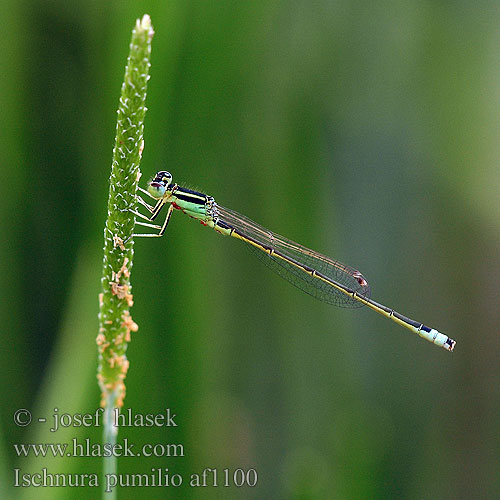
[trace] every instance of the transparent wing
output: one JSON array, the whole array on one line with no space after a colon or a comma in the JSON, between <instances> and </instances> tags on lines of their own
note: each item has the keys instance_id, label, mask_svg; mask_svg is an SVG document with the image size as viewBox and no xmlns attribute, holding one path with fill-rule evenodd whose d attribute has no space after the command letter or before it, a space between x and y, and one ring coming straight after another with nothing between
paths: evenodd
<instances>
[{"instance_id":1,"label":"transparent wing","mask_svg":"<svg viewBox=\"0 0 500 500\"><path fill-rule=\"evenodd\" d=\"M365 298L370 298L370 287L361 273L352 268L274 233L236 212L221 206L214 205L214 216L247 237L266 247L316 271L320 274ZM362 303L325 282L313 276L294 265L278 257L269 254L248 243L247 244L252 252L270 268L293 285L319 300L341 307L354 308L362 306Z\"/></svg>"}]
</instances>

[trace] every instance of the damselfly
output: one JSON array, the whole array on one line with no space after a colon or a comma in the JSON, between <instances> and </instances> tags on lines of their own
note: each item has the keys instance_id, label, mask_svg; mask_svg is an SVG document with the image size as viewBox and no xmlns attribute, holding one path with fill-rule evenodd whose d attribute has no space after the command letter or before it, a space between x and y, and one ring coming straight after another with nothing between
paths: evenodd
<instances>
[{"instance_id":1,"label":"damselfly","mask_svg":"<svg viewBox=\"0 0 500 500\"><path fill-rule=\"evenodd\" d=\"M364 276L358 271L274 233L236 212L218 205L211 196L185 188L173 183L172 176L169 172L159 171L148 185L148 190L138 188L144 193L156 200L155 206L151 206L138 195L138 202L151 212L149 218L134 210L135 215L149 222L137 222L137 224L157 229L158 233L142 234L133 234L142 237L160 237L164 234L173 211L177 209L222 234L234 237L245 242L264 263L295 286L318 299L339 306L352 308L365 305L415 333L421 337L449 351L453 350L456 342L437 330L404 316L390 308L376 302L370 298L370 288ZM158 216L165 205L169 206L162 226L152 223Z\"/></svg>"}]
</instances>

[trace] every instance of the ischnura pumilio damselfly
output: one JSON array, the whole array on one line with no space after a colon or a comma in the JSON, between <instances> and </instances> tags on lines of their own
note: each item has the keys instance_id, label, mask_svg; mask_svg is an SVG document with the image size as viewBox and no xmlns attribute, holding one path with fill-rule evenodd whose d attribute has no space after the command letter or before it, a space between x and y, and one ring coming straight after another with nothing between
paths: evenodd
<instances>
[{"instance_id":1,"label":"ischnura pumilio damselfly","mask_svg":"<svg viewBox=\"0 0 500 500\"><path fill-rule=\"evenodd\" d=\"M156 200L155 206L151 206L138 195L138 202L150 211L151 215L147 217L134 210L135 215L149 222L136 222L141 225L159 230L157 233L133 234L142 237L160 237L164 234L173 211L177 209L222 234L234 237L245 242L265 264L298 288L318 299L342 307L357 307L365 305L431 342L449 351L454 349L455 341L437 330L404 316L392 309L376 302L370 298L370 288L364 276L358 271L274 233L236 212L218 205L211 196L185 188L173 183L172 176L168 171L159 171L148 185L147 191L139 188L144 193ZM152 224L165 205L169 205L163 225Z\"/></svg>"}]
</instances>

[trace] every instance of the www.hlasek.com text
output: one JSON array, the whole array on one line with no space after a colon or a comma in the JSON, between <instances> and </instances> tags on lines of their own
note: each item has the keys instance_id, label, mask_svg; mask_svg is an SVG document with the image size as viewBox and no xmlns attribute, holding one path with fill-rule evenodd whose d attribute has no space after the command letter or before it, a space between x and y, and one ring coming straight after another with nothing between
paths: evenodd
<instances>
[{"instance_id":1,"label":"www.hlasek.com text","mask_svg":"<svg viewBox=\"0 0 500 500\"><path fill-rule=\"evenodd\" d=\"M41 457L153 457L184 457L184 446L179 443L148 443L138 446L125 438L120 442L116 443L107 443L93 442L88 438L79 441L77 438L73 438L70 443L17 443L13 445L15 452L18 457L26 457L30 456Z\"/></svg>"}]
</instances>

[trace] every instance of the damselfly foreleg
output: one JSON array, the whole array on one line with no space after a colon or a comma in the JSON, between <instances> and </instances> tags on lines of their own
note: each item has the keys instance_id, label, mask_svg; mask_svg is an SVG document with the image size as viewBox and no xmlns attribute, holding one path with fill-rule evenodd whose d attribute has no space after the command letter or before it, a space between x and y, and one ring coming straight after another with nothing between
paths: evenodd
<instances>
[{"instance_id":1,"label":"damselfly foreleg","mask_svg":"<svg viewBox=\"0 0 500 500\"><path fill-rule=\"evenodd\" d=\"M165 220L161 226L153 224L136 221L136 224L161 230L158 233L151 233L137 234L133 234L134 237L161 237L165 232L171 217L174 208L171 203L168 208L167 213ZM154 212L150 218L148 218L137 212L133 211L131 212L139 215L143 218L147 220L152 221L157 217L165 203L163 200L160 200L154 208Z\"/></svg>"}]
</instances>

